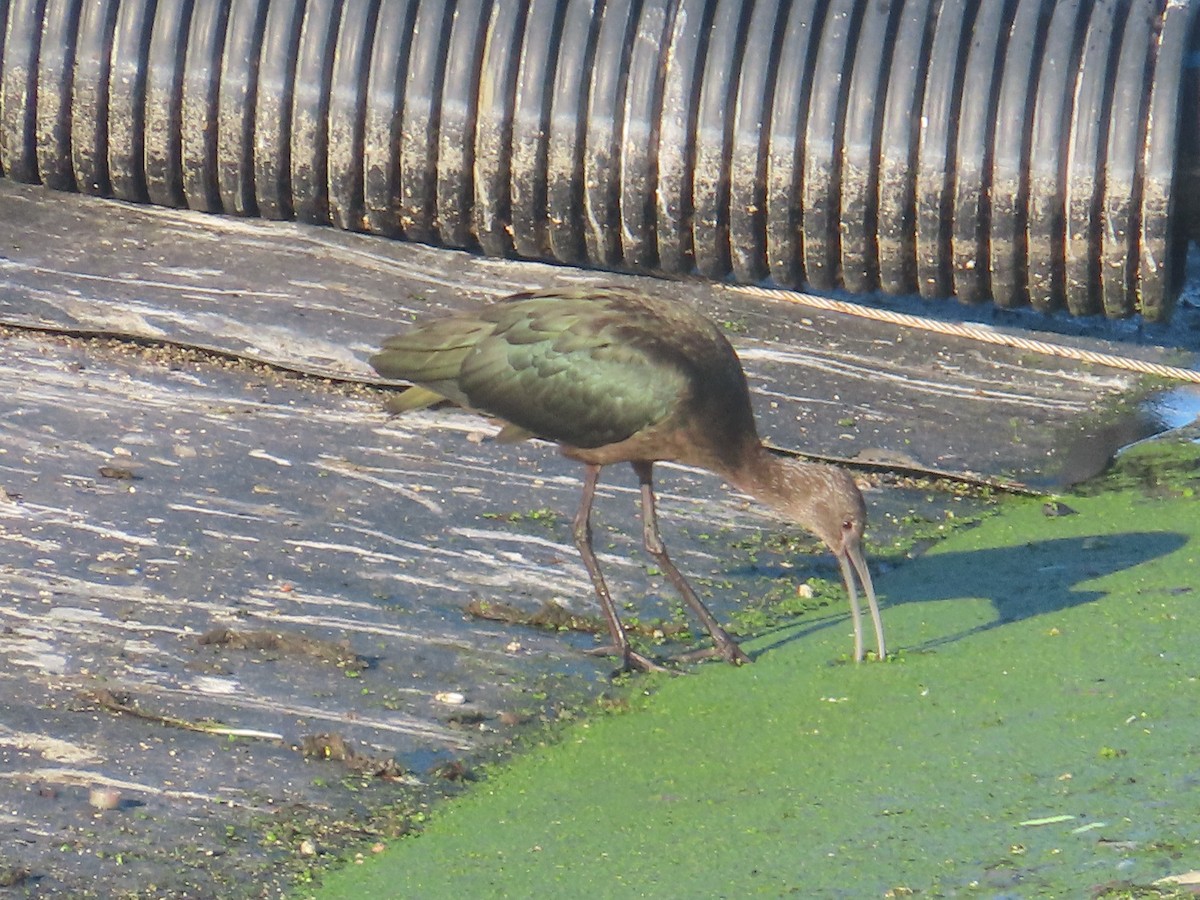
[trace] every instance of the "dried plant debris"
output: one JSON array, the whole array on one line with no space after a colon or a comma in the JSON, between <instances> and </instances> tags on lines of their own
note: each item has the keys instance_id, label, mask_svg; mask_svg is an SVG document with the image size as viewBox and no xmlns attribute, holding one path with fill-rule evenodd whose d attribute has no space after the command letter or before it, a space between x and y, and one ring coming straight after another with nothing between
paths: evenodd
<instances>
[{"instance_id":1,"label":"dried plant debris","mask_svg":"<svg viewBox=\"0 0 1200 900\"><path fill-rule=\"evenodd\" d=\"M141 480L141 476L133 467L121 465L110 465L101 465L98 470L100 477L116 480L123 480L128 481Z\"/></svg>"},{"instance_id":2,"label":"dried plant debris","mask_svg":"<svg viewBox=\"0 0 1200 900\"><path fill-rule=\"evenodd\" d=\"M1093 885L1088 895L1095 900L1181 900L1185 897L1195 896L1194 892L1190 891L1185 892L1176 886L1156 883L1152 884L1141 884L1125 880L1119 880Z\"/></svg>"},{"instance_id":3,"label":"dried plant debris","mask_svg":"<svg viewBox=\"0 0 1200 900\"><path fill-rule=\"evenodd\" d=\"M450 760L432 768L430 774L442 780L453 782L469 782L477 780L474 773L462 760Z\"/></svg>"},{"instance_id":4,"label":"dried plant debris","mask_svg":"<svg viewBox=\"0 0 1200 900\"><path fill-rule=\"evenodd\" d=\"M227 736L259 738L269 740L283 740L282 734L252 729L230 727L210 720L189 720L145 710L139 707L127 694L114 692L106 689L80 691L77 697L84 702L111 712L126 715L172 727L197 732Z\"/></svg>"},{"instance_id":5,"label":"dried plant debris","mask_svg":"<svg viewBox=\"0 0 1200 900\"><path fill-rule=\"evenodd\" d=\"M607 628L598 617L584 616L573 613L553 601L545 601L538 611L531 613L509 604L475 599L467 605L466 610L469 615L482 619L558 631L569 631L593 634L607 633ZM627 623L627 632L653 638L671 637L687 632L686 624L661 622L652 623Z\"/></svg>"},{"instance_id":6,"label":"dried plant debris","mask_svg":"<svg viewBox=\"0 0 1200 900\"><path fill-rule=\"evenodd\" d=\"M4 864L0 862L0 888L21 886L30 876L30 871L23 867Z\"/></svg>"},{"instance_id":7,"label":"dried plant debris","mask_svg":"<svg viewBox=\"0 0 1200 900\"><path fill-rule=\"evenodd\" d=\"M267 630L238 631L226 628L216 628L199 636L198 643L204 646L223 646L230 649L255 651L272 654L274 658L291 657L311 659L331 663L342 668L364 670L369 668L369 662L355 653L347 641L332 641L313 638L300 634Z\"/></svg>"},{"instance_id":8,"label":"dried plant debris","mask_svg":"<svg viewBox=\"0 0 1200 900\"><path fill-rule=\"evenodd\" d=\"M302 737L299 749L305 758L339 762L353 772L376 777L395 779L405 778L405 771L391 757L377 757L362 753L356 750L351 743L336 733L313 734Z\"/></svg>"},{"instance_id":9,"label":"dried plant debris","mask_svg":"<svg viewBox=\"0 0 1200 900\"><path fill-rule=\"evenodd\" d=\"M553 630L564 630L595 634L600 632L605 628L598 618L578 615L572 613L554 601L545 601L538 611L531 613L509 604L473 599L466 608L468 614L477 618L509 624L535 627Z\"/></svg>"}]
</instances>

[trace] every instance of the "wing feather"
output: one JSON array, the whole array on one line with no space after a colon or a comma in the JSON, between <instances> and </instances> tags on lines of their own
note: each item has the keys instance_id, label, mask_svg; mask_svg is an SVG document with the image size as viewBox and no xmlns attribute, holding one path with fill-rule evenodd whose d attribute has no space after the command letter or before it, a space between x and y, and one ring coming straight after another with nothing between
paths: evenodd
<instances>
[{"instance_id":1,"label":"wing feather","mask_svg":"<svg viewBox=\"0 0 1200 900\"><path fill-rule=\"evenodd\" d=\"M580 448L593 448L620 441L665 420L701 392L714 389L706 363L727 354L733 359L732 376L745 389L733 352L713 324L685 307L624 290L587 288L543 291L511 296L468 313L419 323L414 329L386 340L371 364L384 376L410 381L460 404L502 418L521 431Z\"/></svg>"}]
</instances>

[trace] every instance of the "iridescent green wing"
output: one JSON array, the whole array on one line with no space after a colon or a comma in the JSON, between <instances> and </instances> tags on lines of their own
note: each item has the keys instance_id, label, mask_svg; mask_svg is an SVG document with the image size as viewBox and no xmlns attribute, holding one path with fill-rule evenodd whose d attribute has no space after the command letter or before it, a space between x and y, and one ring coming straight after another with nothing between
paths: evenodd
<instances>
[{"instance_id":1,"label":"iridescent green wing","mask_svg":"<svg viewBox=\"0 0 1200 900\"><path fill-rule=\"evenodd\" d=\"M496 303L480 314L494 321L494 330L477 341L465 357L456 383L472 407L492 413L538 436L585 449L617 442L665 419L676 409L688 387L687 376L670 354L661 352L663 323L650 311L619 294L549 292Z\"/></svg>"}]
</instances>

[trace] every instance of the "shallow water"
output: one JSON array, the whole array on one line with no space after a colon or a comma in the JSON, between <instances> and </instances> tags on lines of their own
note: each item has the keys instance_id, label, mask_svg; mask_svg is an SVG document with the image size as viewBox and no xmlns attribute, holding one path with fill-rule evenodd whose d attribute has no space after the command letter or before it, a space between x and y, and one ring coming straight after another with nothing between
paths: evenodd
<instances>
[{"instance_id":1,"label":"shallow water","mask_svg":"<svg viewBox=\"0 0 1200 900\"><path fill-rule=\"evenodd\" d=\"M1124 404L1111 412L1069 423L1060 432L1058 445L1055 449L1056 463L1030 479L1030 483L1047 490L1065 489L1101 474L1123 450L1154 436L1190 426L1200 417L1200 385L1183 384L1166 390L1153 392L1137 404Z\"/></svg>"},{"instance_id":2,"label":"shallow water","mask_svg":"<svg viewBox=\"0 0 1200 900\"><path fill-rule=\"evenodd\" d=\"M1144 405L1149 414L1162 425L1162 430L1171 430L1186 427L1200 420L1200 385L1185 384L1151 396Z\"/></svg>"}]
</instances>

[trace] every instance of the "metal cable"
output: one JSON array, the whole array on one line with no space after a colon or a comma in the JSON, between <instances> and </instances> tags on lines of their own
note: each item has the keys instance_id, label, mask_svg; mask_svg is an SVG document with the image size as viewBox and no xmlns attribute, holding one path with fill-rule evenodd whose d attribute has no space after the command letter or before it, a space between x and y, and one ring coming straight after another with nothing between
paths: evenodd
<instances>
[{"instance_id":1,"label":"metal cable","mask_svg":"<svg viewBox=\"0 0 1200 900\"><path fill-rule=\"evenodd\" d=\"M732 291L762 298L778 300L822 310L847 314L909 328L966 338L984 343L1010 347L1049 356L1086 362L1111 368L1196 384L1200 384L1200 370L1164 365L1116 355L1075 348L1006 333L983 324L947 322L788 290L738 285L727 285Z\"/></svg>"}]
</instances>

